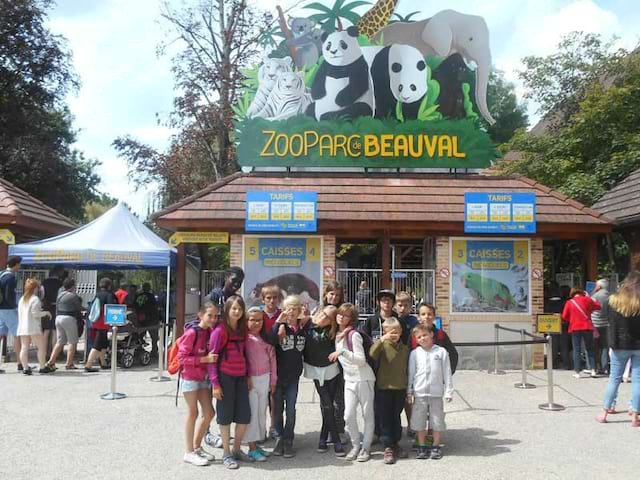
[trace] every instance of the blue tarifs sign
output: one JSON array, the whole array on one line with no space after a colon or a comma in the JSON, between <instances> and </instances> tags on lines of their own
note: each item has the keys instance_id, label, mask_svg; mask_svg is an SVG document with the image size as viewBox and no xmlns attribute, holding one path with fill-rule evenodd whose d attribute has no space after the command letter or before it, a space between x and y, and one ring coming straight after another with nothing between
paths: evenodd
<instances>
[{"instance_id":1,"label":"blue tarifs sign","mask_svg":"<svg viewBox=\"0 0 640 480\"><path fill-rule=\"evenodd\" d=\"M126 321L126 305L108 304L105 307L105 323L109 325L116 326L121 326L125 325Z\"/></svg>"},{"instance_id":2,"label":"blue tarifs sign","mask_svg":"<svg viewBox=\"0 0 640 480\"><path fill-rule=\"evenodd\" d=\"M282 192L248 191L246 198L245 230L257 232L317 232L317 192Z\"/></svg>"},{"instance_id":3,"label":"blue tarifs sign","mask_svg":"<svg viewBox=\"0 0 640 480\"><path fill-rule=\"evenodd\" d=\"M535 193L482 193L472 192L465 194L465 212L464 229L465 233L523 234L536 233L536 198Z\"/></svg>"}]
</instances>

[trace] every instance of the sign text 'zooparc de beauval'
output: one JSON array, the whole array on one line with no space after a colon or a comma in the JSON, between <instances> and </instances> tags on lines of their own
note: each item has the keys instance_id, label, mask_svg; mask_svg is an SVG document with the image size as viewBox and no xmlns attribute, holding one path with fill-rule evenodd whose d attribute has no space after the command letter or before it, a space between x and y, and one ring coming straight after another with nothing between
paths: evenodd
<instances>
[{"instance_id":1,"label":"sign text 'zooparc de beauval'","mask_svg":"<svg viewBox=\"0 0 640 480\"><path fill-rule=\"evenodd\" d=\"M481 116L488 125L495 123L486 104L486 93L491 64L488 29L483 18L446 9L427 19L408 22L389 22L395 2L380 0L361 17L354 10L336 18L320 14L286 19L278 7L282 41L261 42L273 46L263 57L261 63L243 71L246 78L239 100L234 106L238 161L242 166L298 166L329 167L342 166L424 168L480 168L488 166L497 155L488 134L481 127ZM329 11L329 7L313 2L302 9ZM342 20L353 24L343 27Z\"/></svg>"}]
</instances>

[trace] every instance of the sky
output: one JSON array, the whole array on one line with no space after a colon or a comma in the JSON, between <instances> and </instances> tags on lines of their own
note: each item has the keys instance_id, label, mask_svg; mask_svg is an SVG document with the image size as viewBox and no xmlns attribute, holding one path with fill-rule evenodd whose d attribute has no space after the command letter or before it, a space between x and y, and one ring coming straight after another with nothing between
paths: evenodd
<instances>
[{"instance_id":1,"label":"sky","mask_svg":"<svg viewBox=\"0 0 640 480\"><path fill-rule=\"evenodd\" d=\"M73 65L81 81L79 92L68 95L68 103L75 118L74 127L79 131L76 147L88 157L98 159L102 164L98 172L102 180L99 190L128 203L137 214L146 215L150 199L154 197L154 188L136 188L129 179L126 162L118 157L111 144L117 137L129 135L160 150L167 148L172 131L158 122L171 112L174 92L170 55L158 56L156 50L159 44L169 38L166 24L160 18L161 0L56 0L56 6L50 11L48 25L52 32L65 36L73 56ZM562 35L577 30L602 34L607 38L617 35L619 46L631 49L640 43L640 3L635 0L448 0L445 7L459 12L483 16L489 27L494 67L503 71L507 79L515 83L518 96L522 99L523 89L517 75L523 57L529 55L546 55L552 53ZM429 0L399 0L396 12L405 15L411 12L421 11L414 19L428 18L442 9ZM279 4L293 15L305 16L303 7L313 0L281 0ZM273 0L252 0L260 8L275 10ZM537 118L535 105L528 104L529 117L534 123ZM190 0L168 0L171 5L180 6ZM330 6L334 1L320 0ZM368 7L363 7L358 13L364 13Z\"/></svg>"}]
</instances>

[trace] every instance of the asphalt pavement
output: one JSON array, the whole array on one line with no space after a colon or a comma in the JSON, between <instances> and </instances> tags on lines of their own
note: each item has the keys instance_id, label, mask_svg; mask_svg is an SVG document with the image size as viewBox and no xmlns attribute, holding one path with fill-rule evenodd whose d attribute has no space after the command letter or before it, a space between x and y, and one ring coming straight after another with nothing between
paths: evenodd
<instances>
[{"instance_id":1,"label":"asphalt pavement","mask_svg":"<svg viewBox=\"0 0 640 480\"><path fill-rule=\"evenodd\" d=\"M454 375L455 400L446 406L448 430L444 437L443 459L437 460L415 460L415 452L395 465L383 465L381 449L375 449L372 459L366 463L349 462L335 457L332 453L316 454L321 417L312 382L302 379L297 411L296 441L297 456L293 459L273 458L263 464L242 464L238 471L226 471L220 462L221 450L209 448L218 460L208 467L197 467L182 463L185 406L182 400L175 407L176 380L159 384L148 380L157 372L151 369L118 370L116 390L126 394L125 400L104 401L99 396L110 389L110 374L107 370L96 374L60 371L50 375L25 376L16 372L15 363L2 366L8 372L0 376L0 479L66 479L70 478L127 479L212 479L355 479L400 478L517 479L638 479L638 448L640 444L640 429L632 429L626 412L611 416L609 425L598 424L594 419L599 412L607 378L574 379L568 371L555 371L555 401L567 408L559 412L542 411L537 406L547 401L546 371L533 371L528 377L537 389L520 390L513 387L520 379L519 371L497 376L478 371L459 371ZM631 384L622 384L618 405L625 408L631 394ZM408 448L408 440L403 439L403 445Z\"/></svg>"}]
</instances>

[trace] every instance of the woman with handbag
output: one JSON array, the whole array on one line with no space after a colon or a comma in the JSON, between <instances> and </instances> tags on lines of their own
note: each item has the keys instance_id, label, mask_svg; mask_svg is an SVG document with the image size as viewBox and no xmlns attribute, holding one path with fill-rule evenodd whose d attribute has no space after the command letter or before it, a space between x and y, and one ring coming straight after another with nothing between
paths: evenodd
<instances>
[{"instance_id":1,"label":"woman with handbag","mask_svg":"<svg viewBox=\"0 0 640 480\"><path fill-rule=\"evenodd\" d=\"M581 288L572 288L570 294L569 299L565 304L562 314L562 320L569 323L569 327L568 331L571 336L573 349L574 377L580 379L581 365L581 358L582 342L584 341L591 377L596 377L594 347L593 343L594 339L593 334L594 327L591 321L591 313L596 310L601 310L600 304L592 299Z\"/></svg>"},{"instance_id":2,"label":"woman with handbag","mask_svg":"<svg viewBox=\"0 0 640 480\"><path fill-rule=\"evenodd\" d=\"M73 364L79 337L78 324L78 318L80 318L82 306L81 299L75 292L75 279L68 278L63 281L63 290L57 295L56 304L57 308L55 322L57 337L57 342L47 364L50 369L56 369L55 365L57 358L62 351L65 345L68 345L67 358L65 370L74 370L78 368Z\"/></svg>"}]
</instances>

